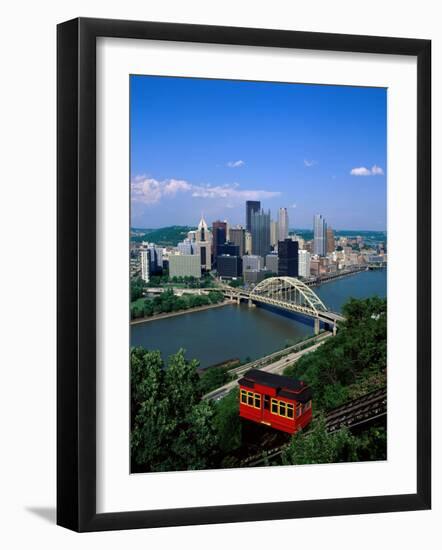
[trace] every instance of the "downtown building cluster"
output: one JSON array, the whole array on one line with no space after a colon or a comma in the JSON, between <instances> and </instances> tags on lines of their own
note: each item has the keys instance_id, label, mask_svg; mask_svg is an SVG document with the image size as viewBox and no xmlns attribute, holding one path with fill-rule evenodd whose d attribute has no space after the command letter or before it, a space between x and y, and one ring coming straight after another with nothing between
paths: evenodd
<instances>
[{"instance_id":1,"label":"downtown building cluster","mask_svg":"<svg viewBox=\"0 0 442 550\"><path fill-rule=\"evenodd\" d=\"M139 248L140 277L147 283L152 274L160 274L167 266L170 279L187 277L199 279L205 271L215 273L221 279L231 280L242 279L246 286L257 284L268 276L280 276L299 277L306 280L314 279L337 273L342 270L358 268L371 263L386 263L387 257L384 245L374 249L364 246L363 237L335 237L335 233L321 214L315 215L313 221L313 239L306 240L300 236L289 232L289 217L287 208L279 208L274 221L269 210L265 211L261 206L261 201L247 201L245 205L245 225L230 225L227 220L214 220L210 227L202 216L196 229L189 231L186 238L175 247L162 248L152 243L142 242Z\"/></svg>"}]
</instances>

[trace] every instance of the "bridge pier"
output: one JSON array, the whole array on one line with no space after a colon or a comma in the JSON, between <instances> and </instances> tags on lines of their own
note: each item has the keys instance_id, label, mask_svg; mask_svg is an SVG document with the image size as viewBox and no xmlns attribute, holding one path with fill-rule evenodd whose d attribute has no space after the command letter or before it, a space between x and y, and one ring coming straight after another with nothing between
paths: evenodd
<instances>
[{"instance_id":1,"label":"bridge pier","mask_svg":"<svg viewBox=\"0 0 442 550\"><path fill-rule=\"evenodd\" d=\"M336 336L337 329L336 322L333 324L333 336Z\"/></svg>"},{"instance_id":2,"label":"bridge pier","mask_svg":"<svg viewBox=\"0 0 442 550\"><path fill-rule=\"evenodd\" d=\"M314 334L317 335L319 334L320 330L320 320L317 318L315 318L314 321Z\"/></svg>"}]
</instances>

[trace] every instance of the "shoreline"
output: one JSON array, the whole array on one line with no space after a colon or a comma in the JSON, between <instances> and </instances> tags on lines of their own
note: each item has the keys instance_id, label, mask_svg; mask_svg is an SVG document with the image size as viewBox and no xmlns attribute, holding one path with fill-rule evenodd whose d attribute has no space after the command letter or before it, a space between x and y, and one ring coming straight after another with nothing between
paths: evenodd
<instances>
[{"instance_id":1,"label":"shoreline","mask_svg":"<svg viewBox=\"0 0 442 550\"><path fill-rule=\"evenodd\" d=\"M137 319L130 320L130 326L134 325L143 324L149 322L178 316L186 314L193 313L226 306L229 305L234 304L234 302L229 300L225 300L224 302L191 308L184 310L180 310L175 312L163 313L157 314L150 317L145 317Z\"/></svg>"},{"instance_id":2,"label":"shoreline","mask_svg":"<svg viewBox=\"0 0 442 550\"><path fill-rule=\"evenodd\" d=\"M343 273L338 274L324 279L309 285L312 288L321 286L321 285L333 282L342 278L346 278L347 277L357 275L371 270L365 268L363 269L359 269L350 271Z\"/></svg>"}]
</instances>

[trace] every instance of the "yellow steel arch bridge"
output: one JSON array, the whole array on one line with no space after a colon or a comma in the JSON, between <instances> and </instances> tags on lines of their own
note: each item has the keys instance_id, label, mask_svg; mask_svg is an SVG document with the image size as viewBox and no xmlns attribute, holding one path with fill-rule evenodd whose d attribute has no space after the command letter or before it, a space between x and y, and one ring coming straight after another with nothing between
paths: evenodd
<instances>
[{"instance_id":1,"label":"yellow steel arch bridge","mask_svg":"<svg viewBox=\"0 0 442 550\"><path fill-rule=\"evenodd\" d=\"M319 333L320 322L325 323L333 328L334 333L336 330L336 325L337 321L341 321L345 318L340 314L330 311L313 290L299 279L292 277L279 276L267 278L250 290L234 288L223 285L222 289L225 295L232 300L236 300L238 303L242 300L247 300L250 305L257 303L261 303L303 315L314 319L315 323L315 332Z\"/></svg>"}]
</instances>

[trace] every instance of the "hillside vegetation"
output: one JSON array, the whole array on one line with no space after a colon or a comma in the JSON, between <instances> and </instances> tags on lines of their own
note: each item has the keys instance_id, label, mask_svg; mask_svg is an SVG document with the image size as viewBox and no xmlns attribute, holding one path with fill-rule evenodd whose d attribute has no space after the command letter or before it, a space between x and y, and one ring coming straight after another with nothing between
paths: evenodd
<instances>
[{"instance_id":1,"label":"hillside vegetation","mask_svg":"<svg viewBox=\"0 0 442 550\"><path fill-rule=\"evenodd\" d=\"M387 336L387 301L376 296L363 300L350 299L343 307L343 313L346 318L335 337L328 340L313 353L307 354L294 364L286 368L284 374L303 380L312 386L316 409L326 411L371 391L385 384L386 380Z\"/></svg>"},{"instance_id":2,"label":"hillside vegetation","mask_svg":"<svg viewBox=\"0 0 442 550\"><path fill-rule=\"evenodd\" d=\"M191 230L195 229L195 227L187 226L169 226L164 228L154 229L146 229L146 233L139 233L135 236L131 236L131 240L139 242L144 241L148 241L163 246L177 246L177 244L187 237L187 233Z\"/></svg>"}]
</instances>

